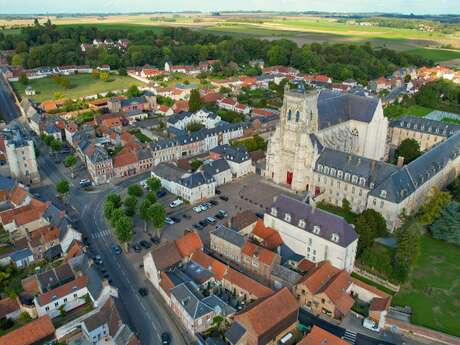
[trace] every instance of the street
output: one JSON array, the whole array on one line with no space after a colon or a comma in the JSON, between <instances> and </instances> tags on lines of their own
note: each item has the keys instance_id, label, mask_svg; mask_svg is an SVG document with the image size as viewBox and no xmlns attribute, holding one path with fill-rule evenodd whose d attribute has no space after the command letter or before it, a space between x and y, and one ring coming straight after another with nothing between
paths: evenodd
<instances>
[{"instance_id":1,"label":"street","mask_svg":"<svg viewBox=\"0 0 460 345\"><path fill-rule=\"evenodd\" d=\"M0 72L0 118L8 122L20 116L20 112L15 102L14 97L11 93L8 87L7 83L4 78Z\"/></svg>"},{"instance_id":2,"label":"street","mask_svg":"<svg viewBox=\"0 0 460 345\"><path fill-rule=\"evenodd\" d=\"M142 344L161 344L160 335L166 331L170 333L174 344L188 344L192 342L189 336L176 322L171 312L157 292L145 281L143 271L138 266L134 267L129 258L130 254L117 256L111 252L111 245L116 243L105 222L102 211L106 196L113 191L119 191L133 183L137 183L141 180L146 178L145 174L128 179L114 186L110 185L95 187L93 191L85 191L79 187L78 182L80 175L76 176L71 185L68 202L71 206L65 205L57 198L53 185L63 179L71 180L62 166L57 166L41 146L40 155L38 159L40 172L43 180L41 185L33 188L31 192L40 194L41 199L54 201L59 207L64 208L71 218L78 220L76 225L78 230L90 240L90 256L100 255L104 263L104 267L107 271L114 286L118 288L119 296L117 303L120 308L120 314L138 336ZM150 294L146 297L141 297L137 290L142 287L146 287Z\"/></svg>"}]
</instances>

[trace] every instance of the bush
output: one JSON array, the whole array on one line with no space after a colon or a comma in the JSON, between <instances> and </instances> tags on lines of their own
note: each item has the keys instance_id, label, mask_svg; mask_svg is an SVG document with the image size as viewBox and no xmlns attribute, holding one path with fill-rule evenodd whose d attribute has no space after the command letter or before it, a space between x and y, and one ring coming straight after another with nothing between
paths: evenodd
<instances>
[{"instance_id":1,"label":"bush","mask_svg":"<svg viewBox=\"0 0 460 345\"><path fill-rule=\"evenodd\" d=\"M133 184L128 187L128 194L132 196L139 197L141 197L143 194L143 188L138 184Z\"/></svg>"}]
</instances>

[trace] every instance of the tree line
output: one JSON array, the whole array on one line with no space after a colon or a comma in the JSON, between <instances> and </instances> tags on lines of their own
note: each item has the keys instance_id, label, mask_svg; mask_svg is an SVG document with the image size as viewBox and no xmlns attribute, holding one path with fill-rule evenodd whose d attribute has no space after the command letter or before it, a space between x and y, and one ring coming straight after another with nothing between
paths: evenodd
<instances>
[{"instance_id":1,"label":"tree line","mask_svg":"<svg viewBox=\"0 0 460 345\"><path fill-rule=\"evenodd\" d=\"M0 34L0 50L15 50L15 54L11 57L11 63L29 68L75 64L86 64L94 67L103 64L109 64L114 68L124 68L130 66L141 66L146 64L161 66L167 61L177 64L195 64L208 59L218 59L224 64L234 62L240 65L247 65L250 60L261 59L268 65L280 65L291 66L307 73L326 73L336 80L355 79L362 83L390 73L400 66L417 65L433 65L432 61L420 56L414 56L384 48L378 49L373 48L370 43L363 45L317 43L305 44L300 47L292 41L285 39L271 41L252 38L240 38L227 35L219 35L182 28L165 28L160 31L154 30L135 31L127 29L102 29L97 27L79 26L64 27L53 25L50 21L41 26L38 22L33 26L22 28L20 33L13 35ZM121 38L126 38L130 41L127 49L117 49L91 48L83 53L80 48L81 43L89 43L96 38L101 39L110 38L115 41Z\"/></svg>"}]
</instances>

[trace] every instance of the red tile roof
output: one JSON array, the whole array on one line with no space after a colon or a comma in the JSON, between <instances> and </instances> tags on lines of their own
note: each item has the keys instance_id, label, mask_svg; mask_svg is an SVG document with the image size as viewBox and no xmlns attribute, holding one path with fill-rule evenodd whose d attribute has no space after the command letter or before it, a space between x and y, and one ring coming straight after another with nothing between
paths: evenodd
<instances>
[{"instance_id":1,"label":"red tile roof","mask_svg":"<svg viewBox=\"0 0 460 345\"><path fill-rule=\"evenodd\" d=\"M48 206L47 203L40 201L36 199L32 199L28 205L23 206L13 209L0 212L0 217L3 224L8 224L15 221L17 226L26 224L32 221L37 220L41 217Z\"/></svg>"},{"instance_id":2,"label":"red tile roof","mask_svg":"<svg viewBox=\"0 0 460 345\"><path fill-rule=\"evenodd\" d=\"M258 116L269 116L273 115L273 112L267 110L262 108L253 108L252 110L252 114Z\"/></svg>"},{"instance_id":3,"label":"red tile roof","mask_svg":"<svg viewBox=\"0 0 460 345\"><path fill-rule=\"evenodd\" d=\"M313 326L311 332L300 341L297 345L349 345L347 342L336 336L317 326Z\"/></svg>"},{"instance_id":4,"label":"red tile roof","mask_svg":"<svg viewBox=\"0 0 460 345\"><path fill-rule=\"evenodd\" d=\"M192 231L179 238L175 241L178 251L182 257L190 256L193 253L199 250L202 250L204 246L202 241L199 235L196 231Z\"/></svg>"},{"instance_id":5,"label":"red tile roof","mask_svg":"<svg viewBox=\"0 0 460 345\"><path fill-rule=\"evenodd\" d=\"M358 286L369 291L375 295L380 297L381 298L386 298L390 296L386 293L376 288L375 287L363 282L362 281L355 278L351 278L353 284Z\"/></svg>"},{"instance_id":6,"label":"red tile roof","mask_svg":"<svg viewBox=\"0 0 460 345\"><path fill-rule=\"evenodd\" d=\"M68 249L64 260L66 262L72 258L73 258L79 255L82 253L84 246L81 242L77 240L73 240Z\"/></svg>"},{"instance_id":7,"label":"red tile roof","mask_svg":"<svg viewBox=\"0 0 460 345\"><path fill-rule=\"evenodd\" d=\"M54 335L55 329L51 320L49 316L43 316L1 337L0 338L0 345L29 345L38 344L43 342L48 339Z\"/></svg>"},{"instance_id":8,"label":"red tile roof","mask_svg":"<svg viewBox=\"0 0 460 345\"><path fill-rule=\"evenodd\" d=\"M369 309L371 311L383 311L387 310L390 306L391 302L391 296L389 296L385 298L373 298L371 301Z\"/></svg>"},{"instance_id":9,"label":"red tile roof","mask_svg":"<svg viewBox=\"0 0 460 345\"><path fill-rule=\"evenodd\" d=\"M224 276L228 269L226 265L216 259L215 259L201 251L197 251L192 254L191 260L195 262L214 273L216 280L222 280Z\"/></svg>"},{"instance_id":10,"label":"red tile roof","mask_svg":"<svg viewBox=\"0 0 460 345\"><path fill-rule=\"evenodd\" d=\"M266 227L263 220L261 219L257 221L255 226L251 234L261 241L263 246L271 250L276 248L282 245L283 241L279 233L275 230L270 227Z\"/></svg>"},{"instance_id":11,"label":"red tile roof","mask_svg":"<svg viewBox=\"0 0 460 345\"><path fill-rule=\"evenodd\" d=\"M39 304L42 306L46 305L53 301L54 297L61 298L82 289L87 286L88 282L88 278L85 276L80 276L74 280L67 283L47 292L40 295L38 297Z\"/></svg>"},{"instance_id":12,"label":"red tile roof","mask_svg":"<svg viewBox=\"0 0 460 345\"><path fill-rule=\"evenodd\" d=\"M272 295L274 291L251 278L229 267L228 270L223 279L226 280L232 284L237 286L246 291L250 294L253 295L257 298L263 298Z\"/></svg>"},{"instance_id":13,"label":"red tile roof","mask_svg":"<svg viewBox=\"0 0 460 345\"><path fill-rule=\"evenodd\" d=\"M233 99L229 98L225 98L223 99L219 102L233 106L234 106L238 103Z\"/></svg>"},{"instance_id":14,"label":"red tile roof","mask_svg":"<svg viewBox=\"0 0 460 345\"><path fill-rule=\"evenodd\" d=\"M173 106L173 108L175 112L188 111L189 107L187 99L182 101L177 101Z\"/></svg>"},{"instance_id":15,"label":"red tile roof","mask_svg":"<svg viewBox=\"0 0 460 345\"><path fill-rule=\"evenodd\" d=\"M241 323L249 332L253 333L256 337L264 335L276 329L281 325L283 325L283 330L289 326L291 326L285 323L292 318L294 324L297 320L297 316L299 308L299 304L295 297L291 293L288 288L285 287L272 295L262 300L240 314L235 315L235 320Z\"/></svg>"},{"instance_id":16,"label":"red tile roof","mask_svg":"<svg viewBox=\"0 0 460 345\"><path fill-rule=\"evenodd\" d=\"M17 206L21 204L25 200L28 195L28 192L23 188L18 185L10 192L10 200L13 204Z\"/></svg>"},{"instance_id":17,"label":"red tile roof","mask_svg":"<svg viewBox=\"0 0 460 345\"><path fill-rule=\"evenodd\" d=\"M311 271L312 269L316 267L315 263L312 262L306 259L302 259L299 263L297 267L298 270L303 273L307 273Z\"/></svg>"},{"instance_id":18,"label":"red tile roof","mask_svg":"<svg viewBox=\"0 0 460 345\"><path fill-rule=\"evenodd\" d=\"M6 317L7 315L16 311L20 309L20 307L16 299L8 298L3 298L5 299L0 300L0 318Z\"/></svg>"},{"instance_id":19,"label":"red tile roof","mask_svg":"<svg viewBox=\"0 0 460 345\"><path fill-rule=\"evenodd\" d=\"M243 245L242 250L242 254L251 257L258 257L259 261L267 265L273 265L277 257L277 254L269 250L250 242L247 242Z\"/></svg>"},{"instance_id":20,"label":"red tile roof","mask_svg":"<svg viewBox=\"0 0 460 345\"><path fill-rule=\"evenodd\" d=\"M159 285L163 290L165 292L169 295L170 295L170 290L175 287L175 285L174 283L165 272L161 272L160 274L160 278L161 280Z\"/></svg>"}]
</instances>

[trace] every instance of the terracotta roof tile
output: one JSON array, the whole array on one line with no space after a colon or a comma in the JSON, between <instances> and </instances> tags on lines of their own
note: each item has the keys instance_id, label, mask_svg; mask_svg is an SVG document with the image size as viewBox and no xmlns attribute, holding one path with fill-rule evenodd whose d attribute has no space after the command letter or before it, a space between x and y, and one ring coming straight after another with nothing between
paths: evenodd
<instances>
[{"instance_id":1,"label":"terracotta roof tile","mask_svg":"<svg viewBox=\"0 0 460 345\"><path fill-rule=\"evenodd\" d=\"M259 219L256 215L256 213L252 211L247 210L241 212L237 214L231 218L231 227L236 230L241 230L254 223Z\"/></svg>"},{"instance_id":2,"label":"terracotta roof tile","mask_svg":"<svg viewBox=\"0 0 460 345\"><path fill-rule=\"evenodd\" d=\"M5 299L0 300L0 318L6 317L7 315L20 309L19 305L16 299L7 298L3 298Z\"/></svg>"},{"instance_id":3,"label":"terracotta roof tile","mask_svg":"<svg viewBox=\"0 0 460 345\"><path fill-rule=\"evenodd\" d=\"M349 345L349 343L317 326L313 326L312 331L297 344L300 345Z\"/></svg>"},{"instance_id":4,"label":"terracotta roof tile","mask_svg":"<svg viewBox=\"0 0 460 345\"><path fill-rule=\"evenodd\" d=\"M277 254L269 250L250 242L246 242L244 246L242 248L242 254L243 254L250 257L254 257L254 256L258 257L260 262L262 262L267 265L272 265L275 261L277 257Z\"/></svg>"},{"instance_id":5,"label":"terracotta roof tile","mask_svg":"<svg viewBox=\"0 0 460 345\"><path fill-rule=\"evenodd\" d=\"M258 298L263 298L273 294L273 290L265 286L251 278L231 268L227 268L229 269L223 278L232 284L237 286Z\"/></svg>"},{"instance_id":6,"label":"terracotta roof tile","mask_svg":"<svg viewBox=\"0 0 460 345\"><path fill-rule=\"evenodd\" d=\"M388 309L391 303L391 296L389 296L385 298L373 298L371 301L369 309L371 311L383 311Z\"/></svg>"},{"instance_id":7,"label":"terracotta roof tile","mask_svg":"<svg viewBox=\"0 0 460 345\"><path fill-rule=\"evenodd\" d=\"M295 297L291 293L288 288L285 287L272 295L262 300L240 314L235 315L235 320L239 322L248 330L255 335L258 336L264 335L273 330L278 328L277 326L284 323L296 313L293 323L297 321L297 315L299 308L299 304Z\"/></svg>"},{"instance_id":8,"label":"terracotta roof tile","mask_svg":"<svg viewBox=\"0 0 460 345\"><path fill-rule=\"evenodd\" d=\"M311 271L312 269L316 267L315 263L312 262L306 259L302 259L299 263L297 267L298 270L302 273L307 273Z\"/></svg>"},{"instance_id":9,"label":"terracotta roof tile","mask_svg":"<svg viewBox=\"0 0 460 345\"><path fill-rule=\"evenodd\" d=\"M41 343L50 338L54 336L55 329L53 325L49 316L43 316L1 337L0 338L0 345L28 345L37 344Z\"/></svg>"},{"instance_id":10,"label":"terracotta roof tile","mask_svg":"<svg viewBox=\"0 0 460 345\"><path fill-rule=\"evenodd\" d=\"M171 289L175 287L175 285L174 283L165 272L161 272L160 275L161 280L159 286L160 284L160 286L166 294L170 295L170 293Z\"/></svg>"},{"instance_id":11,"label":"terracotta roof tile","mask_svg":"<svg viewBox=\"0 0 460 345\"><path fill-rule=\"evenodd\" d=\"M151 253L157 270L162 271L176 264L182 260L181 254L179 252L175 242L169 242L154 249Z\"/></svg>"},{"instance_id":12,"label":"terracotta roof tile","mask_svg":"<svg viewBox=\"0 0 460 345\"><path fill-rule=\"evenodd\" d=\"M88 285L88 278L85 276L81 276L72 281L71 281L52 290L42 294L38 296L39 305L43 306L50 303L55 295L58 299L65 296L68 295L74 291L78 291Z\"/></svg>"},{"instance_id":13,"label":"terracotta roof tile","mask_svg":"<svg viewBox=\"0 0 460 345\"><path fill-rule=\"evenodd\" d=\"M28 192L23 188L18 185L10 192L10 200L13 204L17 206L21 204L25 200L28 195Z\"/></svg>"},{"instance_id":14,"label":"terracotta roof tile","mask_svg":"<svg viewBox=\"0 0 460 345\"><path fill-rule=\"evenodd\" d=\"M266 227L263 220L261 219L257 221L255 226L251 234L261 241L263 246L269 249L274 249L282 245L283 241L280 235L277 231L270 227Z\"/></svg>"},{"instance_id":15,"label":"terracotta roof tile","mask_svg":"<svg viewBox=\"0 0 460 345\"><path fill-rule=\"evenodd\" d=\"M199 251L194 252L191 258L191 260L199 264L203 267L210 270L210 271L214 273L216 279L218 280L222 280L224 276L228 269L226 265L216 259L215 259L210 256L199 250Z\"/></svg>"},{"instance_id":16,"label":"terracotta roof tile","mask_svg":"<svg viewBox=\"0 0 460 345\"><path fill-rule=\"evenodd\" d=\"M375 287L363 282L362 281L355 278L351 278L353 284L365 289L380 297L381 298L386 298L390 296L386 293L376 288Z\"/></svg>"},{"instance_id":17,"label":"terracotta roof tile","mask_svg":"<svg viewBox=\"0 0 460 345\"><path fill-rule=\"evenodd\" d=\"M190 256L193 252L204 249L203 248L203 243L199 235L196 231L192 231L179 238L175 241L177 248L179 252L182 257Z\"/></svg>"}]
</instances>

